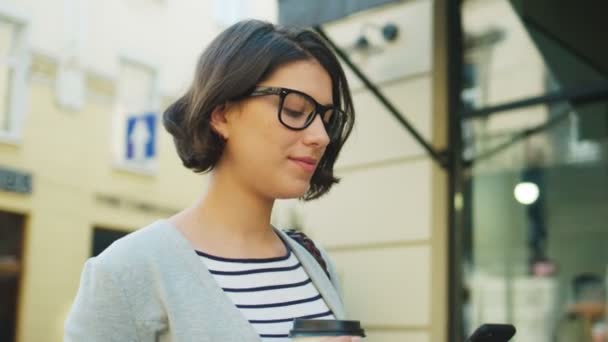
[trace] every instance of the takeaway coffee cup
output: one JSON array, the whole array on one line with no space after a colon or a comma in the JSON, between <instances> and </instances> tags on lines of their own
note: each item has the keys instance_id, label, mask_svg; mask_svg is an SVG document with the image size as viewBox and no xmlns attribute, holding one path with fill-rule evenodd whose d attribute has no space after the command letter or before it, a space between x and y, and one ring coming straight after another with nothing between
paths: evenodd
<instances>
[{"instance_id":1,"label":"takeaway coffee cup","mask_svg":"<svg viewBox=\"0 0 608 342\"><path fill-rule=\"evenodd\" d=\"M362 329L359 321L333 320L300 319L299 319L294 320L293 327L289 335L293 342L319 342L328 337L343 336L354 336L365 337L364 329Z\"/></svg>"}]
</instances>

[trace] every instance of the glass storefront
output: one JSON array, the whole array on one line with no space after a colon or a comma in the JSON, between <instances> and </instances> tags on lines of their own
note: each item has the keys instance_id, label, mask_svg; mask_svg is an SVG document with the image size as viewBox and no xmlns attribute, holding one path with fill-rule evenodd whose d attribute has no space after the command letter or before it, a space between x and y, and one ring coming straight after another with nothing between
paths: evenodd
<instances>
[{"instance_id":1,"label":"glass storefront","mask_svg":"<svg viewBox=\"0 0 608 342\"><path fill-rule=\"evenodd\" d=\"M466 337L480 324L492 322L514 324L518 330L514 341L561 342L608 341L607 297L608 287L608 97L592 93L606 84L608 60L597 59L601 37L588 37L588 28L606 24L593 22L593 14L582 21L568 5L543 7L526 1L488 0L465 0L461 8L464 49L462 98L465 106L462 123L463 155L467 167L464 175L462 260L464 299L459 313ZM561 28L554 25L555 18L568 14L574 19L561 22ZM570 38L574 33L581 37L580 42ZM588 42L595 38L595 50ZM577 96L583 93L594 96Z\"/></svg>"}]
</instances>

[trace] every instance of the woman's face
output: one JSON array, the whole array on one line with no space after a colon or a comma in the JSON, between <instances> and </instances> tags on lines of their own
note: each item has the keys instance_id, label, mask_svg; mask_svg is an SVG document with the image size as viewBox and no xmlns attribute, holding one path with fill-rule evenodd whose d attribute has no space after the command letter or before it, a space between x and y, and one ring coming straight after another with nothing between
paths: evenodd
<instances>
[{"instance_id":1,"label":"woman's face","mask_svg":"<svg viewBox=\"0 0 608 342\"><path fill-rule=\"evenodd\" d=\"M227 140L220 165L223 172L230 172L237 181L262 196L273 199L278 198L296 198L302 196L308 188L317 163L321 159L330 140L320 116L316 116L313 122L304 130L292 130L284 126L279 120L277 115L280 99L279 95L266 95L246 98L235 105L227 107L224 122L217 129L224 134ZM289 88L307 94L322 105L332 105L332 84L330 76L316 60L294 61L280 67L258 86Z\"/></svg>"}]
</instances>

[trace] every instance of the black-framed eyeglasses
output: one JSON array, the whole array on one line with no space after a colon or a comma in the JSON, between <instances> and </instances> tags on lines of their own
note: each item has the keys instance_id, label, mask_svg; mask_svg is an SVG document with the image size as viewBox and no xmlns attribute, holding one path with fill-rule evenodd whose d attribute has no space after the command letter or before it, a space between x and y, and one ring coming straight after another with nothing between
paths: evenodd
<instances>
[{"instance_id":1,"label":"black-framed eyeglasses","mask_svg":"<svg viewBox=\"0 0 608 342\"><path fill-rule=\"evenodd\" d=\"M299 91L287 88L259 86L255 88L249 96L256 96L275 95L279 96L279 102L277 115L280 122L286 127L293 130L304 130L313 122L318 114L321 118L327 133L332 140L339 134L340 123L345 116L343 111L332 106L325 106L320 104L309 95Z\"/></svg>"}]
</instances>

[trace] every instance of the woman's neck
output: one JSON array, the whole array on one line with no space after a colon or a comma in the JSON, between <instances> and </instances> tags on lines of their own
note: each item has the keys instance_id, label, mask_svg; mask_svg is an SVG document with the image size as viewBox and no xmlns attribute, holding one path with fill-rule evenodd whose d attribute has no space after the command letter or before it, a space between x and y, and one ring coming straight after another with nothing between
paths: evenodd
<instances>
[{"instance_id":1,"label":"woman's neck","mask_svg":"<svg viewBox=\"0 0 608 342\"><path fill-rule=\"evenodd\" d=\"M190 241L196 248L208 253L220 256L240 258L252 258L273 257L285 254L285 247L274 232L270 224L271 213L274 203L274 199L265 199L231 179L226 175L214 174L211 179L208 190L196 203L171 219L178 228Z\"/></svg>"}]
</instances>

